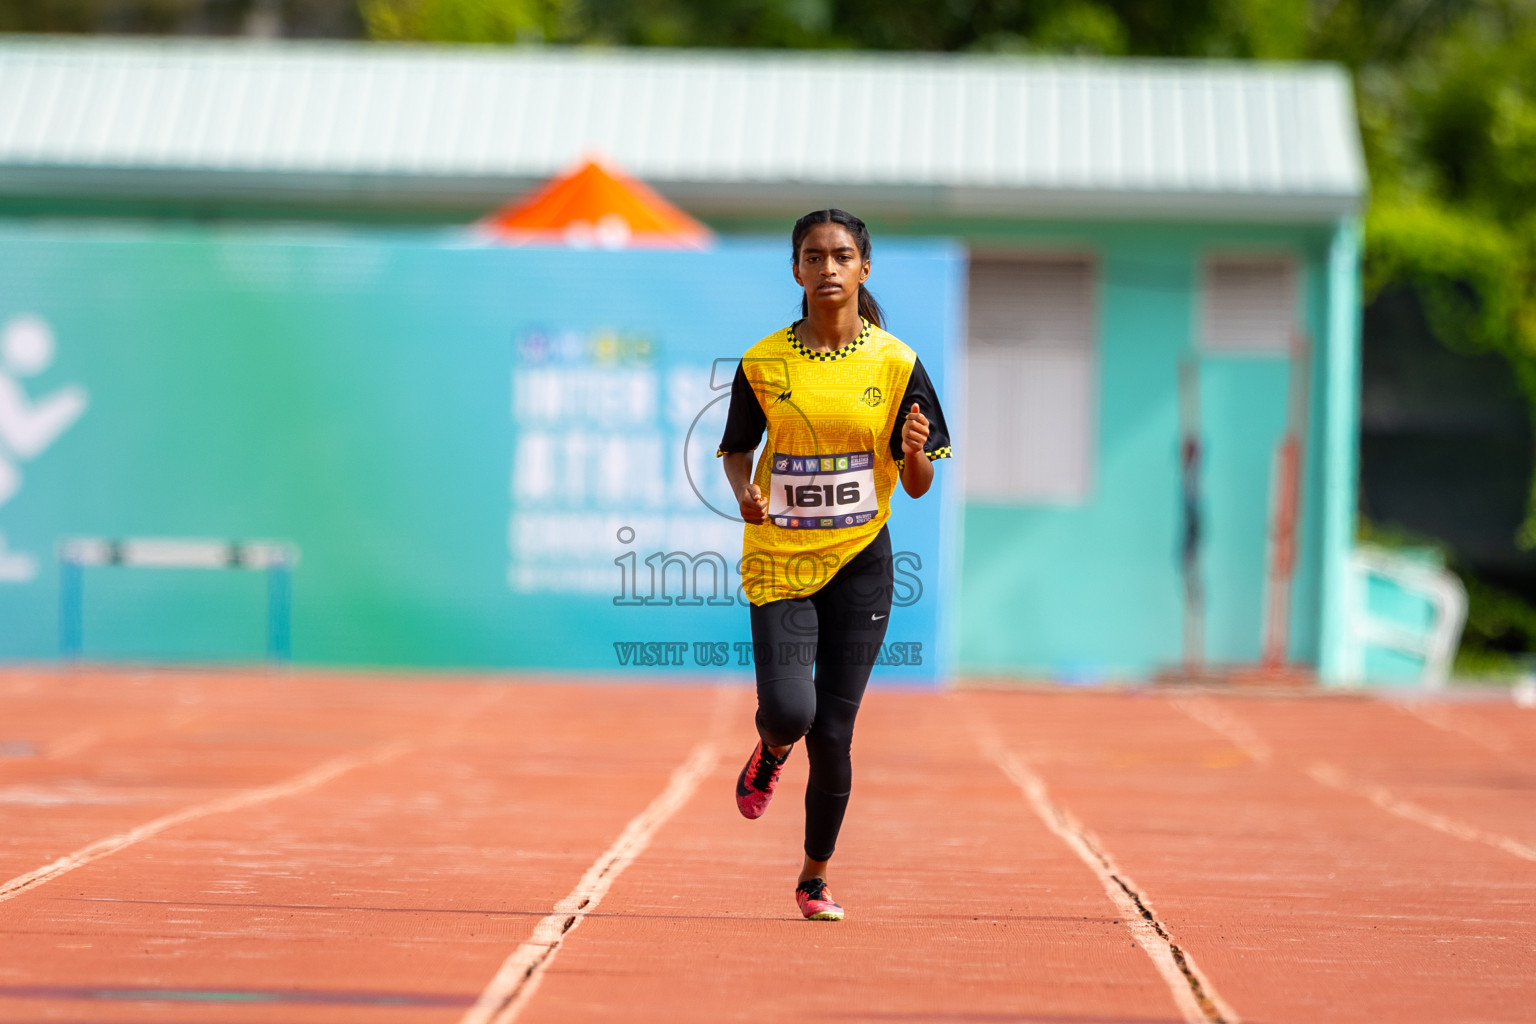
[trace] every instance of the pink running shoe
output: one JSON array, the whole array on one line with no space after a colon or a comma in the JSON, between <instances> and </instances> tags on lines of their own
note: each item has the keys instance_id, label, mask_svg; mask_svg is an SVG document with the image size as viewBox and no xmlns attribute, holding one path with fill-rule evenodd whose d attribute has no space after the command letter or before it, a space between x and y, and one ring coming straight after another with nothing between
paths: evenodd
<instances>
[{"instance_id":1,"label":"pink running shoe","mask_svg":"<svg viewBox=\"0 0 1536 1024\"><path fill-rule=\"evenodd\" d=\"M796 889L796 900L805 918L809 920L822 920L839 921L844 919L844 909L831 898L825 881L820 878L812 878L800 883Z\"/></svg>"},{"instance_id":2,"label":"pink running shoe","mask_svg":"<svg viewBox=\"0 0 1536 1024\"><path fill-rule=\"evenodd\" d=\"M736 788L736 801L740 814L749 819L756 819L763 814L772 798L773 792L789 752L787 750L783 758L774 758L760 740L738 778Z\"/></svg>"}]
</instances>

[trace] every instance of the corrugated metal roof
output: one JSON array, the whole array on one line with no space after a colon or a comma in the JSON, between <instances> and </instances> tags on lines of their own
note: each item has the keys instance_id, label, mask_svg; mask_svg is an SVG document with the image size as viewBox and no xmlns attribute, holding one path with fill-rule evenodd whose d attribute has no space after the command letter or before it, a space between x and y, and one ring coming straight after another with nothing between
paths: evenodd
<instances>
[{"instance_id":1,"label":"corrugated metal roof","mask_svg":"<svg viewBox=\"0 0 1536 1024\"><path fill-rule=\"evenodd\" d=\"M99 40L0 38L0 191L120 186L132 188L172 179L216 191L489 189L494 194L559 171L584 155L599 153L695 208L800 205L814 193L859 196L912 209L1237 212L1303 217L1338 215L1359 205L1366 183L1348 77L1335 66L868 54L399 46L395 45Z\"/></svg>"}]
</instances>

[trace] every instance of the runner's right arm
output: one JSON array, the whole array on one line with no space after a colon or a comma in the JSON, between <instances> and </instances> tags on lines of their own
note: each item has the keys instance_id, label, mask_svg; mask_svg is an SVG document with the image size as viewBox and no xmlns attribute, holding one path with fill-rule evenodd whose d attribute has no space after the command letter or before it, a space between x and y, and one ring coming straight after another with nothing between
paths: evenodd
<instances>
[{"instance_id":1,"label":"runner's right arm","mask_svg":"<svg viewBox=\"0 0 1536 1024\"><path fill-rule=\"evenodd\" d=\"M733 492L738 501L741 515L747 522L761 525L766 518L768 504L759 487L750 481L753 457L753 452L730 452L722 455L724 469Z\"/></svg>"},{"instance_id":2,"label":"runner's right arm","mask_svg":"<svg viewBox=\"0 0 1536 1024\"><path fill-rule=\"evenodd\" d=\"M726 426L717 454L721 458L733 494L738 501L741 515L746 522L760 525L766 521L768 502L757 485L751 481L753 455L766 429L766 418L742 366L738 364L732 387Z\"/></svg>"}]
</instances>

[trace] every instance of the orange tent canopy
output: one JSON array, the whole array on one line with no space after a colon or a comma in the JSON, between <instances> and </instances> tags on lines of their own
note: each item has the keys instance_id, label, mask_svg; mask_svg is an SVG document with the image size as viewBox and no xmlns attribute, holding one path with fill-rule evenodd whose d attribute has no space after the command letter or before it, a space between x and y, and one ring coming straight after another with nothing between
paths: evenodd
<instances>
[{"instance_id":1,"label":"orange tent canopy","mask_svg":"<svg viewBox=\"0 0 1536 1024\"><path fill-rule=\"evenodd\" d=\"M535 192L487 215L476 225L490 240L512 244L557 244L602 248L644 247L659 248L700 248L711 242L711 231L641 182L589 160L572 171L551 180Z\"/></svg>"}]
</instances>

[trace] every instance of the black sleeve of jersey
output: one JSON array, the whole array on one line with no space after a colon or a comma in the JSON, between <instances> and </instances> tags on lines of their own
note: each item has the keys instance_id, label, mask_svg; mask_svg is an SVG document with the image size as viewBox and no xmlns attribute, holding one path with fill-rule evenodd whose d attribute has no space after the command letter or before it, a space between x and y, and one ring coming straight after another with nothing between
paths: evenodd
<instances>
[{"instance_id":1,"label":"black sleeve of jersey","mask_svg":"<svg viewBox=\"0 0 1536 1024\"><path fill-rule=\"evenodd\" d=\"M905 458L902 442L902 433L907 415L914 401L918 404L921 412L929 421L929 435L924 450L930 461L951 457L951 441L944 415L935 390L920 360L915 360L906 389L901 400L900 410L889 440L892 457L900 464Z\"/></svg>"},{"instance_id":2,"label":"black sleeve of jersey","mask_svg":"<svg viewBox=\"0 0 1536 1024\"><path fill-rule=\"evenodd\" d=\"M726 425L716 454L717 458L725 453L752 452L760 445L766 426L766 419L757 397L739 363L733 380Z\"/></svg>"}]
</instances>

